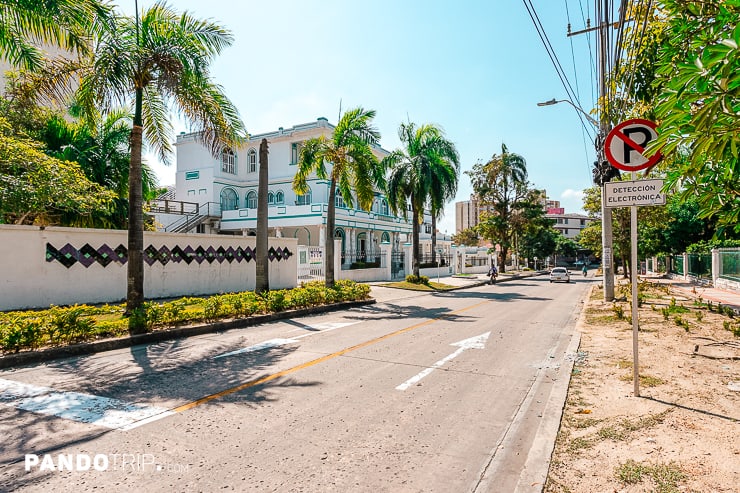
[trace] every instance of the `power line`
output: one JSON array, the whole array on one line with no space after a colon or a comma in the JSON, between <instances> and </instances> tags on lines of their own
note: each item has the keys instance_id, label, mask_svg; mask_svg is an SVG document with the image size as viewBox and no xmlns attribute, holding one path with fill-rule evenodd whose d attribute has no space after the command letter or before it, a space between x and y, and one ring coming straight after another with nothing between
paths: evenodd
<instances>
[{"instance_id":1,"label":"power line","mask_svg":"<svg viewBox=\"0 0 740 493\"><path fill-rule=\"evenodd\" d=\"M570 100L574 100L580 109L581 105L580 102L568 79L550 42L533 5L531 4L531 0L522 0L525 6L539 36L562 84ZM584 129L591 136L590 129L586 124L583 116L577 111L578 116Z\"/></svg>"}]
</instances>

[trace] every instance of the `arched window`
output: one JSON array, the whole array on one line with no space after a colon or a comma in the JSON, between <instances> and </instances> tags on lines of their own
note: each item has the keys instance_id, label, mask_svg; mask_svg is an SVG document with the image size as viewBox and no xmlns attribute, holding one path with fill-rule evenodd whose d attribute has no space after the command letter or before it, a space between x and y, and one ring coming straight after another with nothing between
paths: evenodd
<instances>
[{"instance_id":1,"label":"arched window","mask_svg":"<svg viewBox=\"0 0 740 493\"><path fill-rule=\"evenodd\" d=\"M385 199L381 199L380 212L380 213L385 215L389 215L389 208L388 203Z\"/></svg>"},{"instance_id":2,"label":"arched window","mask_svg":"<svg viewBox=\"0 0 740 493\"><path fill-rule=\"evenodd\" d=\"M268 205L274 205L275 203L275 196L272 191L268 192L267 199Z\"/></svg>"},{"instance_id":3,"label":"arched window","mask_svg":"<svg viewBox=\"0 0 740 493\"><path fill-rule=\"evenodd\" d=\"M344 200L339 189L340 188L337 188L335 194L335 207L347 208Z\"/></svg>"},{"instance_id":4,"label":"arched window","mask_svg":"<svg viewBox=\"0 0 740 493\"><path fill-rule=\"evenodd\" d=\"M221 210L234 210L238 209L238 197L236 193L233 189L229 188L223 188L220 195L221 203Z\"/></svg>"},{"instance_id":5,"label":"arched window","mask_svg":"<svg viewBox=\"0 0 740 493\"><path fill-rule=\"evenodd\" d=\"M253 173L257 171L257 154L255 149L249 149L247 157L247 173Z\"/></svg>"},{"instance_id":6,"label":"arched window","mask_svg":"<svg viewBox=\"0 0 740 493\"><path fill-rule=\"evenodd\" d=\"M223 172L231 174L236 174L236 156L234 152L229 148L224 148L222 152L220 157L221 161L221 168Z\"/></svg>"},{"instance_id":7,"label":"arched window","mask_svg":"<svg viewBox=\"0 0 740 493\"><path fill-rule=\"evenodd\" d=\"M254 191L249 191L246 196L246 207L250 209L256 209L257 207L257 193Z\"/></svg>"},{"instance_id":8,"label":"arched window","mask_svg":"<svg viewBox=\"0 0 740 493\"><path fill-rule=\"evenodd\" d=\"M296 198L296 205L310 205L312 202L312 193L310 189L309 187L309 189L305 195L297 195Z\"/></svg>"},{"instance_id":9,"label":"arched window","mask_svg":"<svg viewBox=\"0 0 740 493\"><path fill-rule=\"evenodd\" d=\"M381 236L381 242L384 243L390 243L390 236L388 232L383 232Z\"/></svg>"},{"instance_id":10,"label":"arched window","mask_svg":"<svg viewBox=\"0 0 740 493\"><path fill-rule=\"evenodd\" d=\"M278 191L275 196L275 203L278 204L284 204L284 194L282 191Z\"/></svg>"}]
</instances>

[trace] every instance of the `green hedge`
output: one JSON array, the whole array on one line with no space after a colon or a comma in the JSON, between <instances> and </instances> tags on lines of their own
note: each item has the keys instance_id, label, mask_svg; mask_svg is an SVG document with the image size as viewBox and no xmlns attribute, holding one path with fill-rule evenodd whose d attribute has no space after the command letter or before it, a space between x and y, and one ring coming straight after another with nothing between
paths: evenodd
<instances>
[{"instance_id":1,"label":"green hedge","mask_svg":"<svg viewBox=\"0 0 740 493\"><path fill-rule=\"evenodd\" d=\"M320 281L305 283L295 289L270 291L260 296L252 292L231 293L203 298L185 298L163 303L146 301L141 310L131 316L143 318L149 331L173 327L179 324L204 321L209 322L231 318L245 318L255 314L272 313L346 301L369 299L370 286L347 280L338 280L330 290ZM129 319L124 317L124 305L106 305L99 307L84 305L75 305L70 307L52 306L49 310L0 313L0 349L4 352L17 352L24 349L36 349L43 346L56 346L84 342L107 337L118 337L128 334Z\"/></svg>"}]
</instances>

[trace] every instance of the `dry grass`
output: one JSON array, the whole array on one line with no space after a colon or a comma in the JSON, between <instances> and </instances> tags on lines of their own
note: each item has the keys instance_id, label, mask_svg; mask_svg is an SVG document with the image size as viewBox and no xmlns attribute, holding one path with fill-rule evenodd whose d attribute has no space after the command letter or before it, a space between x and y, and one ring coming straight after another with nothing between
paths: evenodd
<instances>
[{"instance_id":1,"label":"dry grass","mask_svg":"<svg viewBox=\"0 0 740 493\"><path fill-rule=\"evenodd\" d=\"M619 303L624 319L620 319L614 303L604 302L602 289L593 290L584 311L581 345L573 374L545 490L549 493L582 493L600 491L661 492L735 492L740 481L740 443L737 438L740 415L740 393L729 390L728 383L740 380L740 339L733 333L739 322L700 300L695 300L664 285L641 283L639 297L640 398L633 395L632 335L629 303ZM629 287L619 286L618 295L630 300Z\"/></svg>"}]
</instances>

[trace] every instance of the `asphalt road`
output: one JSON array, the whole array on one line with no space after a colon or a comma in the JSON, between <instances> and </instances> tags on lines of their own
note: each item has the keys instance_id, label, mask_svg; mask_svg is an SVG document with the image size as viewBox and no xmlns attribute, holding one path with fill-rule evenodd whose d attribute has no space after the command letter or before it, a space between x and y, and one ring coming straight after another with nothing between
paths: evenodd
<instances>
[{"instance_id":1,"label":"asphalt road","mask_svg":"<svg viewBox=\"0 0 740 493\"><path fill-rule=\"evenodd\" d=\"M446 492L514 491L531 449L539 447L537 435L554 382L569 377L558 373L589 281L577 278L572 284L551 284L542 276L440 294L427 294L373 287L378 303L371 306L77 358L0 372L0 491L155 491Z\"/></svg>"}]
</instances>

